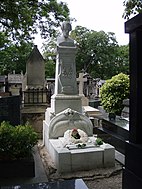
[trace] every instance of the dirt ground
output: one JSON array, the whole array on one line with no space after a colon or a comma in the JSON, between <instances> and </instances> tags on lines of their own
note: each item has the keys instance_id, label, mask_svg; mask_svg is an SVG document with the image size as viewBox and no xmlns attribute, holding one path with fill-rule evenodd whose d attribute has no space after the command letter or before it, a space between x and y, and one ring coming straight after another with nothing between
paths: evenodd
<instances>
[{"instance_id":1,"label":"dirt ground","mask_svg":"<svg viewBox=\"0 0 142 189\"><path fill-rule=\"evenodd\" d=\"M65 174L58 174L49 154L45 148L40 145L38 145L39 152L45 169L47 176L49 179L49 181L62 180L69 179L73 179L82 178L89 189L122 189L122 165L116 161L115 163L115 167L111 168L101 168L89 171L82 171Z\"/></svg>"}]
</instances>

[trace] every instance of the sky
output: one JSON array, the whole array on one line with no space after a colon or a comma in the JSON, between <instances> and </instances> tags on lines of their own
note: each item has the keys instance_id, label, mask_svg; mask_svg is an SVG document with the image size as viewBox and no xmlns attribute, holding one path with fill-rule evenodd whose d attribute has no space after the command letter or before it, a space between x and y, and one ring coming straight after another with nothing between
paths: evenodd
<instances>
[{"instance_id":1,"label":"sky","mask_svg":"<svg viewBox=\"0 0 142 189\"><path fill-rule=\"evenodd\" d=\"M75 29L75 26L79 25L80 26L86 27L87 29L91 29L95 31L100 31L102 30L106 32L114 32L116 37L116 39L119 45L127 45L129 42L129 35L125 33L124 25L125 21L122 17L124 11L123 2L125 0L62 0L62 1L67 3L68 7L70 10L70 15L71 17L76 19L77 21L72 23L72 29ZM38 45L40 49L41 45L40 43L39 45L39 38L38 36L35 41Z\"/></svg>"}]
</instances>

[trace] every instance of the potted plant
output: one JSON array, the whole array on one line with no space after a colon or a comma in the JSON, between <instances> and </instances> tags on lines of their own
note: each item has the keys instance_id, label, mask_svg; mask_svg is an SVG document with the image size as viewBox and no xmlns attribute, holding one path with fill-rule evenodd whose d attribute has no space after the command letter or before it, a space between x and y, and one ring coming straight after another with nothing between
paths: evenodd
<instances>
[{"instance_id":1,"label":"potted plant","mask_svg":"<svg viewBox=\"0 0 142 189\"><path fill-rule=\"evenodd\" d=\"M33 147L37 144L38 140L38 135L28 123L24 125L13 126L8 123L10 122L3 121L0 126L0 173L0 177L4 177L27 176L34 176L35 172L35 168L33 156Z\"/></svg>"},{"instance_id":2,"label":"potted plant","mask_svg":"<svg viewBox=\"0 0 142 189\"><path fill-rule=\"evenodd\" d=\"M121 115L121 114L123 107L123 103L122 103L124 99L129 98L129 89L130 85L129 76L125 74L121 73L117 75L112 77L111 79L107 80L101 88L100 90L101 104L108 114L109 112L109 116ZM116 117L110 117L110 119L114 119Z\"/></svg>"}]
</instances>

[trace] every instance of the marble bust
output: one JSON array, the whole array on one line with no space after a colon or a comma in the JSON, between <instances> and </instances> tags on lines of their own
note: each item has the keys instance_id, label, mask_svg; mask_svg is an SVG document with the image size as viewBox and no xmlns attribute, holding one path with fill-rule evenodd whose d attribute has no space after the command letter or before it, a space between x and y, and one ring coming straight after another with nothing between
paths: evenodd
<instances>
[{"instance_id":1,"label":"marble bust","mask_svg":"<svg viewBox=\"0 0 142 189\"><path fill-rule=\"evenodd\" d=\"M69 33L72 29L72 27L70 23L71 22L65 21L62 23L61 29L62 31L62 35L57 38L57 46L69 46L74 47L75 46L74 41L74 40L69 37Z\"/></svg>"}]
</instances>

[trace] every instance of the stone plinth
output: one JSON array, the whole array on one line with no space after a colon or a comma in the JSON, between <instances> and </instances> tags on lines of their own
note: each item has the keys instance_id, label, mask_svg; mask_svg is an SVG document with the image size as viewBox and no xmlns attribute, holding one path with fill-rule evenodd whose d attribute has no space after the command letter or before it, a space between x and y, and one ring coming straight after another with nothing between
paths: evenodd
<instances>
[{"instance_id":1,"label":"stone plinth","mask_svg":"<svg viewBox=\"0 0 142 189\"><path fill-rule=\"evenodd\" d=\"M56 95L59 94L73 95L77 95L78 92L77 91L76 73L75 55L76 51L76 47L71 47L57 46L57 55L56 59L57 59L56 63L56 67L55 84L55 93Z\"/></svg>"},{"instance_id":2,"label":"stone plinth","mask_svg":"<svg viewBox=\"0 0 142 189\"><path fill-rule=\"evenodd\" d=\"M104 144L99 147L94 146L96 145L91 145L82 149L75 148L69 149L67 147L63 147L63 145L60 139L50 139L49 142L49 152L54 162L58 172L60 173L71 172L86 170L91 170L97 168L107 167L111 167L114 166L115 162L115 151L114 147L108 144ZM92 137L89 138L92 139Z\"/></svg>"},{"instance_id":3,"label":"stone plinth","mask_svg":"<svg viewBox=\"0 0 142 189\"><path fill-rule=\"evenodd\" d=\"M81 97L77 95L52 95L51 100L51 111L55 113L56 114L66 109L66 108L70 108L76 111L81 112L82 112Z\"/></svg>"},{"instance_id":4,"label":"stone plinth","mask_svg":"<svg viewBox=\"0 0 142 189\"><path fill-rule=\"evenodd\" d=\"M90 106L83 106L84 111L91 117L96 117L94 116L102 115L102 113L97 109Z\"/></svg>"}]
</instances>

